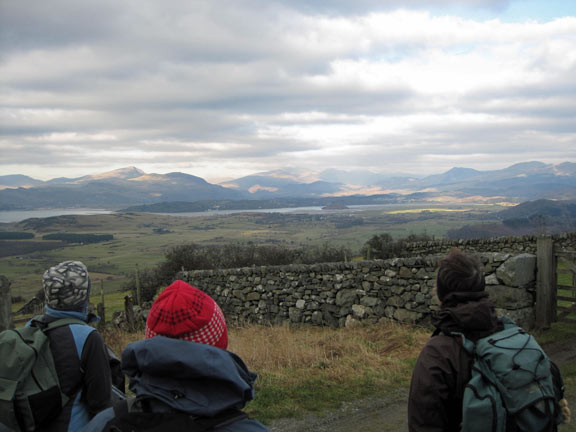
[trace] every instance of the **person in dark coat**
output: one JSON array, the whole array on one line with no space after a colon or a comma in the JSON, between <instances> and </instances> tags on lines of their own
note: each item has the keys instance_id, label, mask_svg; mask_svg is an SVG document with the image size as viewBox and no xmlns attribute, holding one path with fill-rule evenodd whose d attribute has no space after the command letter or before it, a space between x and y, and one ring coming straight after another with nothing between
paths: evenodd
<instances>
[{"instance_id":1,"label":"person in dark coat","mask_svg":"<svg viewBox=\"0 0 576 432\"><path fill-rule=\"evenodd\" d=\"M182 281L176 281L164 290L154 303L148 315L144 340L129 344L122 354L122 367L130 382L129 387L137 397L123 406L132 413L186 414L194 418L217 419L227 412L238 412L255 396L253 387L257 375L249 371L240 357L226 350L228 343L227 328L223 313L214 300L202 291ZM246 416L241 416L215 429L219 432L250 432L269 431L261 423ZM118 420L119 405L102 412L91 421L84 432L99 432L105 430Z\"/></svg>"},{"instance_id":2,"label":"person in dark coat","mask_svg":"<svg viewBox=\"0 0 576 432\"><path fill-rule=\"evenodd\" d=\"M473 360L460 343L460 339L450 335L454 332L463 334L467 340L475 341L502 330L504 326L501 320L497 317L494 306L485 290L484 272L480 260L455 248L447 257L440 261L436 281L436 291L440 304L440 309L433 316L433 324L437 329L422 349L414 369L411 382L408 405L408 424L410 432L459 432L462 420L464 390L471 377L471 371ZM564 398L560 402L563 420L567 422L571 414ZM556 368L551 367L552 374L559 373Z\"/></svg>"},{"instance_id":3,"label":"person in dark coat","mask_svg":"<svg viewBox=\"0 0 576 432\"><path fill-rule=\"evenodd\" d=\"M462 332L468 339L477 340L504 328L496 316L493 304L488 298L485 288L484 273L480 262L474 257L455 250L440 262L437 277L437 296L441 303L440 310L432 317L436 331L423 348L414 369L411 382L408 407L408 424L410 432L459 431L462 418L462 399L465 387L471 376L471 358L455 337L449 335L452 331Z\"/></svg>"},{"instance_id":4,"label":"person in dark coat","mask_svg":"<svg viewBox=\"0 0 576 432\"><path fill-rule=\"evenodd\" d=\"M72 324L56 328L47 333L58 376L62 391L69 396L70 400L55 419L41 428L42 431L53 432L80 431L91 419L94 415L110 406L111 386L111 374L105 345L99 332L88 324L99 320L96 316L88 312L91 281L86 266L80 261L65 261L45 271L43 275L43 285L45 297L45 313L38 321L49 323L64 318L75 318L87 324Z\"/></svg>"}]
</instances>

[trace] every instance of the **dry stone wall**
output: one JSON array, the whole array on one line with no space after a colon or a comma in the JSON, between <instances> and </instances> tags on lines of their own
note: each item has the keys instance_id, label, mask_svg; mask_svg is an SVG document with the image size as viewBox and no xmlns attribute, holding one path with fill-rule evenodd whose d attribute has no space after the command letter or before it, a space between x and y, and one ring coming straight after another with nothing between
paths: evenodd
<instances>
[{"instance_id":1,"label":"dry stone wall","mask_svg":"<svg viewBox=\"0 0 576 432\"><path fill-rule=\"evenodd\" d=\"M385 319L424 324L429 323L432 313L439 308L434 292L435 273L440 255L428 255L423 257L398 258L383 260L307 265L299 265L182 272L178 277L203 290L218 302L230 322L247 322L263 324L300 323L337 327L348 326L360 322L369 324ZM499 314L508 316L529 329L534 323L536 256L528 253L513 255L509 253L479 253L485 268L487 289L495 303Z\"/></svg>"},{"instance_id":2,"label":"dry stone wall","mask_svg":"<svg viewBox=\"0 0 576 432\"><path fill-rule=\"evenodd\" d=\"M479 253L486 252L498 252L514 254L527 253L536 254L536 245L538 236L533 235L508 237L502 237L486 239L456 240L439 240L409 243L405 245L400 256L412 256L432 254L440 254L449 252L452 248L458 248L462 250ZM576 232L572 232L550 236L554 241L557 250L576 250Z\"/></svg>"}]
</instances>

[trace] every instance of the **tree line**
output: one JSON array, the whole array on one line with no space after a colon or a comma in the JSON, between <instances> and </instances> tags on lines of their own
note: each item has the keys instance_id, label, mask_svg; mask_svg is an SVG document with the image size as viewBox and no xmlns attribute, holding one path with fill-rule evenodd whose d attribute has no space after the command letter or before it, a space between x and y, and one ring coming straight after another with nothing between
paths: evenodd
<instances>
[{"instance_id":1,"label":"tree line","mask_svg":"<svg viewBox=\"0 0 576 432\"><path fill-rule=\"evenodd\" d=\"M190 243L171 247L165 254L164 261L152 268L140 270L137 275L132 275L124 287L127 291L131 291L136 299L137 282L140 287L140 297L143 302L151 301L159 289L173 281L177 273L184 271L225 269L258 266L273 266L295 264L310 264L332 262L346 262L358 255L345 246L334 246L327 244L320 246L290 247L283 245L259 245L252 243L238 243L223 245L202 246L194 243ZM423 241L432 239L426 234L412 234L404 239L393 239L390 234L384 233L372 237L360 251L363 259L385 259L397 256L406 242Z\"/></svg>"}]
</instances>

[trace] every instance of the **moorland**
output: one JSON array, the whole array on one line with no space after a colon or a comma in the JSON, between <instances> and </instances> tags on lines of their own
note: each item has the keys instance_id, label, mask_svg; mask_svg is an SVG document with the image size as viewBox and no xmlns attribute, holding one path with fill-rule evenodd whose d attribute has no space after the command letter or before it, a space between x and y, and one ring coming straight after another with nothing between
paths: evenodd
<instances>
[{"instance_id":1,"label":"moorland","mask_svg":"<svg viewBox=\"0 0 576 432\"><path fill-rule=\"evenodd\" d=\"M242 213L214 216L185 217L159 214L124 212L105 215L62 216L24 221L0 225L0 232L28 233L22 238L0 240L0 274L7 276L12 283L13 295L28 299L40 290L42 272L51 265L67 259L77 259L87 263L96 288L103 287L108 311L122 308L125 287L135 273L157 265L165 260L167 251L178 245L194 244L204 246L239 244L276 245L292 248L328 245L347 248L353 252L349 259L362 259L362 248L372 237L387 233L397 240L416 234L425 234L432 238L444 238L452 231L468 226L487 226L502 225L502 214L509 206L497 204L473 204L412 205L358 210L316 211L304 213ZM256 400L247 408L250 413L270 424L281 418L300 416L311 411L318 413L338 409L343 402L372 400L379 406L390 401L390 395L404 395L416 357L430 330L385 322L376 326L347 329L245 327L231 329L231 350L241 355L259 375ZM574 340L575 326L555 324L552 330L537 336L544 342ZM105 332L106 339L118 353L131 341L141 338L142 334L128 334L111 330ZM43 238L62 234L99 235L106 240L96 243L77 243ZM576 382L576 363L573 359L563 365L566 381L571 386ZM93 303L99 302L99 290L95 289ZM513 213L514 218L525 218L525 214ZM398 421L405 419L400 413Z\"/></svg>"},{"instance_id":2,"label":"moorland","mask_svg":"<svg viewBox=\"0 0 576 432\"><path fill-rule=\"evenodd\" d=\"M495 212L504 209L499 205L489 204L464 205L458 204L436 205L424 204L421 208L413 204L409 206L393 206L382 209L319 211L304 213L241 213L217 216L186 217L146 213L116 213L105 215L60 216L30 220L0 225L1 232L24 232L32 234L33 238L0 240L0 274L5 275L12 283L13 295L29 298L41 288L41 274L46 268L62 260L77 259L86 263L97 287L102 283L106 292L118 292L133 274L162 262L167 251L174 246L193 243L202 246L236 243L250 243L258 245L283 245L287 247L300 247L329 245L337 247L344 246L352 251L351 259L359 257L362 246L373 236L385 232L397 238L424 233L433 238L443 238L449 230L472 224L496 222ZM114 239L97 243L69 243L59 240L44 240L44 236L58 233L112 235Z\"/></svg>"}]
</instances>

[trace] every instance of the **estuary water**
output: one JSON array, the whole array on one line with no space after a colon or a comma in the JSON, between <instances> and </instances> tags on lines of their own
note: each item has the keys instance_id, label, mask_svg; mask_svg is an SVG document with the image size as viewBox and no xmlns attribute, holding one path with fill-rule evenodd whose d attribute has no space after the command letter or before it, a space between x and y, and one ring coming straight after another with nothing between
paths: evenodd
<instances>
[{"instance_id":1,"label":"estuary water","mask_svg":"<svg viewBox=\"0 0 576 432\"><path fill-rule=\"evenodd\" d=\"M347 210L323 210L319 207L306 207L286 208L264 209L234 210L213 210L194 212L183 212L175 213L159 212L153 214L167 215L175 217L193 217L212 216L227 215L239 213L314 213L318 212L327 213L349 212L353 211L352 207L360 207L369 208L375 206L352 206ZM116 212L112 210L96 209L42 209L40 210L18 211L0 211L0 223L8 223L19 222L26 219L33 218L44 218L65 215L80 215L111 214Z\"/></svg>"},{"instance_id":2,"label":"estuary water","mask_svg":"<svg viewBox=\"0 0 576 432\"><path fill-rule=\"evenodd\" d=\"M71 209L44 209L21 211L16 210L14 211L0 211L0 223L8 223L19 222L26 219L33 218L43 218L66 215L83 215L106 214L115 213L111 210L82 208L75 208Z\"/></svg>"},{"instance_id":3,"label":"estuary water","mask_svg":"<svg viewBox=\"0 0 576 432\"><path fill-rule=\"evenodd\" d=\"M384 204L362 205L350 205L347 209L323 210L321 206L298 207L268 209L222 210L212 210L196 212L168 213L153 213L177 217L195 217L210 216L227 215L239 213L282 213L305 214L351 214L357 212L368 210L385 210L390 211L395 210L415 208L421 208L424 203L405 203L401 204ZM22 211L0 211L0 223L12 223L31 218L44 218L65 215L84 215L107 214L116 213L112 210L84 208L60 209L45 209ZM435 205L426 204L430 207L435 207Z\"/></svg>"}]
</instances>

